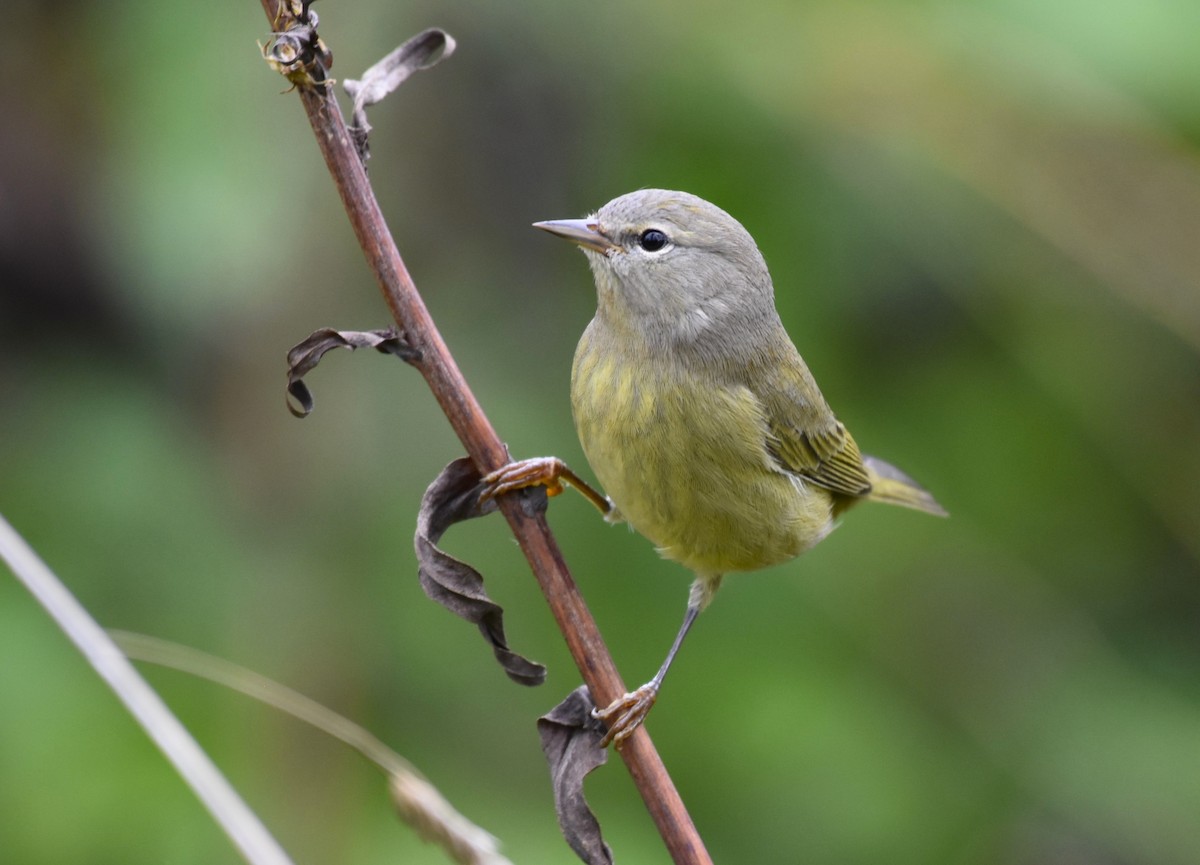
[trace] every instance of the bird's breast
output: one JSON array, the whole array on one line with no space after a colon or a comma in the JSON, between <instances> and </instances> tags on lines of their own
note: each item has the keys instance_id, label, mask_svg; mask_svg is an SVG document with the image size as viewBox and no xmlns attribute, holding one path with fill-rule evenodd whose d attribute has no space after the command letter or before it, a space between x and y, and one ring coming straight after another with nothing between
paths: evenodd
<instances>
[{"instance_id":1,"label":"bird's breast","mask_svg":"<svg viewBox=\"0 0 1200 865\"><path fill-rule=\"evenodd\" d=\"M830 494L779 470L766 450L767 424L760 404L750 389L685 369L673 359L658 357L641 347L624 345L592 324L578 346L572 376L572 404L578 434L591 468L623 516L635 529L655 543L662 554L700 573L714 574L762 568L797 556L825 536L832 527Z\"/></svg>"}]
</instances>

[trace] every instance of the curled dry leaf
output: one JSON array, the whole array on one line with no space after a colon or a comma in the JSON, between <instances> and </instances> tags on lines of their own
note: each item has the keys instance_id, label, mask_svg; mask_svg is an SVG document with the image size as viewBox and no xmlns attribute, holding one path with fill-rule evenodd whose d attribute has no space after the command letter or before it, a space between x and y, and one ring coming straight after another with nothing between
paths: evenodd
<instances>
[{"instance_id":1,"label":"curled dry leaf","mask_svg":"<svg viewBox=\"0 0 1200 865\"><path fill-rule=\"evenodd\" d=\"M447 529L455 523L490 513L496 509L495 500L489 500L481 506L479 499L483 486L473 463L466 457L450 462L422 496L414 542L420 582L427 595L457 615L475 624L492 647L495 656L509 677L520 684L532 686L541 684L546 677L545 667L522 656L508 648L503 626L503 609L489 598L483 586L483 578L474 568L442 551L437 544ZM527 494L531 500L538 496L544 506L544 491L534 490Z\"/></svg>"},{"instance_id":2,"label":"curled dry leaf","mask_svg":"<svg viewBox=\"0 0 1200 865\"><path fill-rule=\"evenodd\" d=\"M595 706L585 685L580 686L550 712L538 720L539 737L550 768L556 811L561 830L572 849L587 865L613 865L612 852L602 837L599 824L584 797L583 782L587 774L607 761L607 749L599 746L605 732L605 726L591 714Z\"/></svg>"},{"instance_id":3,"label":"curled dry leaf","mask_svg":"<svg viewBox=\"0 0 1200 865\"><path fill-rule=\"evenodd\" d=\"M412 348L396 327L373 331L339 331L328 328L318 330L289 350L287 357L288 367L288 408L296 417L305 418L315 406L311 393L303 381L303 376L316 367L326 352L336 348L347 348L351 350L364 347L373 348L382 353L392 354L410 363L420 362L420 353Z\"/></svg>"},{"instance_id":4,"label":"curled dry leaf","mask_svg":"<svg viewBox=\"0 0 1200 865\"><path fill-rule=\"evenodd\" d=\"M446 32L437 28L430 28L412 37L365 71L361 80L345 79L342 86L354 102L350 132L363 162L368 158L367 136L371 128L366 118L366 108L381 101L415 72L428 69L450 56L456 48L455 40Z\"/></svg>"}]
</instances>

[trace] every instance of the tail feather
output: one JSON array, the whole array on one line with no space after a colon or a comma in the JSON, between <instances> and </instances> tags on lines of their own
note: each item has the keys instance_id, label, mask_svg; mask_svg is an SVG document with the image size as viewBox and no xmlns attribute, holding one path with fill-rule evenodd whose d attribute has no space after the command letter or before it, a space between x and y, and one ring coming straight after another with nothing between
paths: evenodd
<instances>
[{"instance_id":1,"label":"tail feather","mask_svg":"<svg viewBox=\"0 0 1200 865\"><path fill-rule=\"evenodd\" d=\"M865 497L869 500L902 506L939 516L948 516L948 512L942 507L928 491L903 472L889 463L868 455L863 455L863 463L867 470L871 485L871 490Z\"/></svg>"}]
</instances>

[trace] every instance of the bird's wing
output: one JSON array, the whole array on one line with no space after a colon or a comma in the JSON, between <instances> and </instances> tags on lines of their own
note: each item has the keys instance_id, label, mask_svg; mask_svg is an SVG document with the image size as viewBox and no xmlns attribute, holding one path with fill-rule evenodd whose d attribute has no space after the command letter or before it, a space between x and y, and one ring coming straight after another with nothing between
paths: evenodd
<instances>
[{"instance_id":1,"label":"bird's wing","mask_svg":"<svg viewBox=\"0 0 1200 865\"><path fill-rule=\"evenodd\" d=\"M766 448L781 467L833 492L853 496L863 496L871 490L871 483L858 446L843 424L837 420L825 402L802 359L792 349L781 358L777 356L767 375L750 377L758 386L751 385L763 407L769 431Z\"/></svg>"},{"instance_id":2,"label":"bird's wing","mask_svg":"<svg viewBox=\"0 0 1200 865\"><path fill-rule=\"evenodd\" d=\"M834 418L829 424L821 428L798 429L775 425L767 445L768 449L782 467L834 492L852 496L863 496L871 490L871 484L857 444L842 424Z\"/></svg>"}]
</instances>

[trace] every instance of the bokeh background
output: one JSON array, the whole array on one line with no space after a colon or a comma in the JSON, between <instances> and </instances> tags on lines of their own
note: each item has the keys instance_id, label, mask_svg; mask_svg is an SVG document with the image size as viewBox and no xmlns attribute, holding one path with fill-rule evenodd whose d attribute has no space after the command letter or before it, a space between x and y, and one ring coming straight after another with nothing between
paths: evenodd
<instances>
[{"instance_id":1,"label":"bokeh background","mask_svg":"<svg viewBox=\"0 0 1200 865\"><path fill-rule=\"evenodd\" d=\"M1191 0L908 2L389 2L317 3L337 77L352 77L415 31L438 24L458 38L458 53L375 108L371 175L407 263L477 396L515 455L557 454L588 474L570 422L567 379L574 344L595 304L583 257L527 227L535 219L577 216L642 185L688 189L726 207L756 236L774 273L781 315L834 407L866 450L896 462L935 490L952 519L866 506L802 561L729 581L676 664L649 726L717 862L1189 864L1200 861L1200 322L1200 6ZM374 353L334 353L310 379L318 407L303 423L284 410L284 351L318 326L364 329L389 324L296 100L257 54L268 27L255 0L161 3L8 0L4 6L0 198L0 507L103 624L166 637L244 663L364 723L420 767L518 863L573 862L558 833L534 724L579 678L501 519L455 528L447 546L484 569L516 649L549 664L548 684L529 691L508 682L473 629L424 599L416 580L411 540L419 494L460 448L416 372ZM183 786L21 587L0 577L0 858L9 863L214 863L238 858ZM446 862L394 819L377 772L340 746L252 701L176 672L145 672L299 862ZM550 523L629 683L645 681L657 666L682 614L689 576L627 530L605 525L579 496L554 500ZM659 841L619 761L591 778L588 793L621 862L665 862Z\"/></svg>"}]
</instances>

